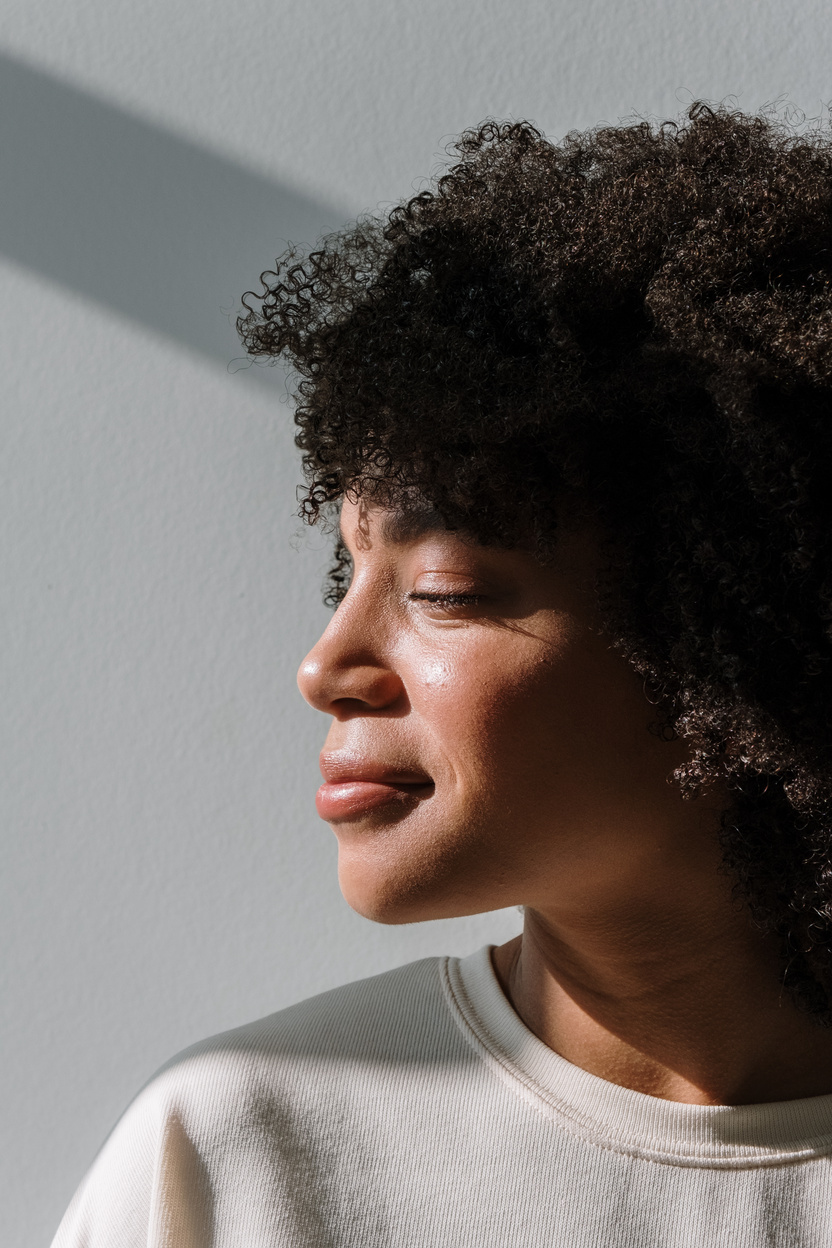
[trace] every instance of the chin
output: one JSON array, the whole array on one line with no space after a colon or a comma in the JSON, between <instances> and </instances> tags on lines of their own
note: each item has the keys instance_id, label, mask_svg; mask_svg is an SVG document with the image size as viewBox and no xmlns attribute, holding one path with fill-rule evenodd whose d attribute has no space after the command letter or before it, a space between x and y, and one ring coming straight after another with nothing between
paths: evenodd
<instances>
[{"instance_id":1,"label":"chin","mask_svg":"<svg viewBox=\"0 0 832 1248\"><path fill-rule=\"evenodd\" d=\"M368 861L366 856L347 853L339 853L339 882L342 893L351 908L364 917L380 924L396 925L459 917L497 909L509 903L490 895L490 891L472 889L471 873L460 869L462 864L453 864L439 857L428 863L410 858L406 861Z\"/></svg>"}]
</instances>

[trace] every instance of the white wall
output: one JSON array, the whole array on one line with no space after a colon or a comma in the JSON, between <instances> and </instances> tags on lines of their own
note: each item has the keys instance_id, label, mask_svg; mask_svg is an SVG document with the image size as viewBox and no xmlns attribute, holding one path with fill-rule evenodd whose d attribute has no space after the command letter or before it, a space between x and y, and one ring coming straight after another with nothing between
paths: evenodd
<instances>
[{"instance_id":1,"label":"white wall","mask_svg":"<svg viewBox=\"0 0 832 1248\"><path fill-rule=\"evenodd\" d=\"M675 115L693 97L734 97L747 110L783 96L813 116L829 101L832 16L824 0L437 0L31 0L4 0L0 17L0 195L2 454L2 931L5 1026L2 1048L0 1242L10 1248L46 1243L94 1151L131 1094L161 1061L186 1043L338 983L437 951L463 952L517 930L515 913L406 928L377 928L351 913L336 891L334 843L311 806L323 723L298 699L293 672L327 617L318 599L326 542L296 534L290 415L274 370L226 368L238 351L227 313L287 239L309 240L357 211L399 198L432 171L448 137L488 115L530 117L552 134L633 114Z\"/></svg>"}]
</instances>

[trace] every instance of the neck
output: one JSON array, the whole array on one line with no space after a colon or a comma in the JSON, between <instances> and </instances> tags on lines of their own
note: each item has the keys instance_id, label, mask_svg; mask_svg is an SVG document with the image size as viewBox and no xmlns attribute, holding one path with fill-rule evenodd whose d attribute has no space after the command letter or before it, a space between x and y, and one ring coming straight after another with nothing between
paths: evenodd
<instances>
[{"instance_id":1,"label":"neck","mask_svg":"<svg viewBox=\"0 0 832 1248\"><path fill-rule=\"evenodd\" d=\"M494 951L495 970L506 995L524 1022L544 1043L572 1063L608 1081L664 1099L693 1104L743 1104L795 1099L832 1092L832 1035L796 1009L779 984L777 947L753 927L744 911L731 901L730 882L718 875L709 907L700 896L689 914L663 904L661 897L635 904L599 906L595 893L591 910L565 915L560 907L527 908L523 935Z\"/></svg>"}]
</instances>

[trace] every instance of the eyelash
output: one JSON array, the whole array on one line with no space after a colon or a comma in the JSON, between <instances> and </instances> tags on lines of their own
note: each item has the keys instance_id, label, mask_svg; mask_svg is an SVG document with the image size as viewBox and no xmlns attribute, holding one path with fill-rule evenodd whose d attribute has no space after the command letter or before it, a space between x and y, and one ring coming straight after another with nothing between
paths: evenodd
<instances>
[{"instance_id":1,"label":"eyelash","mask_svg":"<svg viewBox=\"0 0 832 1248\"><path fill-rule=\"evenodd\" d=\"M448 607L473 606L481 601L481 595L476 594L415 592L408 593L409 601L420 601Z\"/></svg>"}]
</instances>

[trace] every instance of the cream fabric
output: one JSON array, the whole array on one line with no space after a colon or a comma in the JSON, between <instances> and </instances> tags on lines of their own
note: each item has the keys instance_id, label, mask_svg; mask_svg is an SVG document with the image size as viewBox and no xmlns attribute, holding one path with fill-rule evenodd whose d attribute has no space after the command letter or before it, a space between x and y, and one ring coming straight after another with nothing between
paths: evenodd
<instances>
[{"instance_id":1,"label":"cream fabric","mask_svg":"<svg viewBox=\"0 0 832 1248\"><path fill-rule=\"evenodd\" d=\"M333 991L187 1050L161 1070L138 1096L108 1139L64 1218L53 1248L408 1248L675 1248L712 1245L746 1248L832 1246L832 1096L740 1108L679 1105L629 1091L588 1074L554 1054L528 1031L503 996L485 948L467 959L430 959Z\"/></svg>"}]
</instances>

